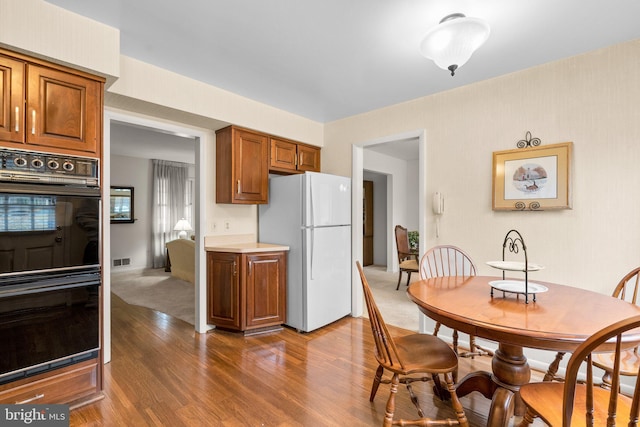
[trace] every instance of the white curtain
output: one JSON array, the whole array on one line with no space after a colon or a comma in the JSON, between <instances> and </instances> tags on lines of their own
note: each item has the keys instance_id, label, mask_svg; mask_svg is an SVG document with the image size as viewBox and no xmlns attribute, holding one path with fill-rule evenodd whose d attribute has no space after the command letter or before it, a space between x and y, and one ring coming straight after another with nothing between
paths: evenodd
<instances>
[{"instance_id":1,"label":"white curtain","mask_svg":"<svg viewBox=\"0 0 640 427\"><path fill-rule=\"evenodd\" d=\"M186 217L191 213L187 205L191 199L186 193L188 178L189 164L177 162L173 162L153 159L152 200L152 210L153 214L151 239L153 268L159 268L164 267L166 258L165 243L176 238L178 233L172 229L181 218L186 218L191 224L191 218Z\"/></svg>"}]
</instances>

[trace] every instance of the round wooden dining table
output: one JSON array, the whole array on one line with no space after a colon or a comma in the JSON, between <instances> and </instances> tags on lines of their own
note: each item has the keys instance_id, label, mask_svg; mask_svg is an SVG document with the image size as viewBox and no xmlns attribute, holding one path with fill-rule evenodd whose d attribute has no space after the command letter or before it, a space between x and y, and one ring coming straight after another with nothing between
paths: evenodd
<instances>
[{"instance_id":1,"label":"round wooden dining table","mask_svg":"<svg viewBox=\"0 0 640 427\"><path fill-rule=\"evenodd\" d=\"M492 360L492 372L473 372L464 377L457 385L457 392L460 397L477 390L485 397L492 400L487 426L508 426L511 416L524 414L524 406L518 395L520 386L530 381L530 370L523 347L570 353L595 332L618 321L640 314L640 307L616 298L580 288L528 279L530 283L544 286L533 286L546 291L536 293L534 302L531 294L526 302L523 294L510 293L494 290L492 297L490 282L499 281L503 277L471 276L435 277L415 282L407 288L408 297L419 306L420 311L432 319L458 331L497 342L498 346ZM631 346L640 342L640 332L625 335L623 340Z\"/></svg>"}]
</instances>

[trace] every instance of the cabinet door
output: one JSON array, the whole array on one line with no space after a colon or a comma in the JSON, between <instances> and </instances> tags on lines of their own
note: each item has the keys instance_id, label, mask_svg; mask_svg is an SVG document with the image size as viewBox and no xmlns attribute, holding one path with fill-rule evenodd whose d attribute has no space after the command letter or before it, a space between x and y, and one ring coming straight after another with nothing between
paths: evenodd
<instances>
[{"instance_id":1,"label":"cabinet door","mask_svg":"<svg viewBox=\"0 0 640 427\"><path fill-rule=\"evenodd\" d=\"M234 202L240 202L260 204L261 203L268 203L268 173L269 153L268 136L242 130L236 130L233 142L234 168L233 179L232 185L235 185L234 198Z\"/></svg>"},{"instance_id":2,"label":"cabinet door","mask_svg":"<svg viewBox=\"0 0 640 427\"><path fill-rule=\"evenodd\" d=\"M27 144L67 150L65 152L89 155L99 155L100 144L102 129L102 83L76 75L35 65L27 64L27 125L26 140Z\"/></svg>"},{"instance_id":3,"label":"cabinet door","mask_svg":"<svg viewBox=\"0 0 640 427\"><path fill-rule=\"evenodd\" d=\"M241 298L239 282L239 255L230 253L222 253L212 252L207 254L207 299L208 323L223 327L240 330L241 326L240 298Z\"/></svg>"},{"instance_id":4,"label":"cabinet door","mask_svg":"<svg viewBox=\"0 0 640 427\"><path fill-rule=\"evenodd\" d=\"M24 71L25 65L23 62L11 59L0 55L0 140L20 143L24 143L24 80Z\"/></svg>"},{"instance_id":5,"label":"cabinet door","mask_svg":"<svg viewBox=\"0 0 640 427\"><path fill-rule=\"evenodd\" d=\"M284 323L286 315L286 259L284 251L271 253L246 255L246 328L278 325Z\"/></svg>"},{"instance_id":6,"label":"cabinet door","mask_svg":"<svg viewBox=\"0 0 640 427\"><path fill-rule=\"evenodd\" d=\"M282 140L274 138L270 138L270 170L277 172L295 172L297 168L297 144L292 142Z\"/></svg>"},{"instance_id":7,"label":"cabinet door","mask_svg":"<svg viewBox=\"0 0 640 427\"><path fill-rule=\"evenodd\" d=\"M300 144L298 147L298 170L305 171L320 172L320 148L314 147L309 146Z\"/></svg>"}]
</instances>

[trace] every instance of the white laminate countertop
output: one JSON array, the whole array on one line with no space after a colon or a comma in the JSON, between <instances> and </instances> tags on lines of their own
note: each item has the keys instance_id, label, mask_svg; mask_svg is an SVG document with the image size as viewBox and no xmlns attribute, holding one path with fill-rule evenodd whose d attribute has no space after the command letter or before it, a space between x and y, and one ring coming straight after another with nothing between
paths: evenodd
<instances>
[{"instance_id":1,"label":"white laminate countertop","mask_svg":"<svg viewBox=\"0 0 640 427\"><path fill-rule=\"evenodd\" d=\"M219 243L205 246L205 251L218 252L249 253L254 252L289 251L289 246L257 242L239 242L237 243Z\"/></svg>"}]
</instances>

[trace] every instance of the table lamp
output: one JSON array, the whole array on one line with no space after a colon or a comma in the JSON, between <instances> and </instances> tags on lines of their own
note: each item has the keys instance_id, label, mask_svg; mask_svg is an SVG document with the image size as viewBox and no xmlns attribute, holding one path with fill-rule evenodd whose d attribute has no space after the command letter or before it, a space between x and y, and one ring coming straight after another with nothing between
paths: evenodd
<instances>
[{"instance_id":1,"label":"table lamp","mask_svg":"<svg viewBox=\"0 0 640 427\"><path fill-rule=\"evenodd\" d=\"M187 231L191 231L193 229L192 228L189 222L183 218L176 223L176 224L174 228L174 231L179 231L178 237L181 239L186 239L187 237Z\"/></svg>"}]
</instances>

